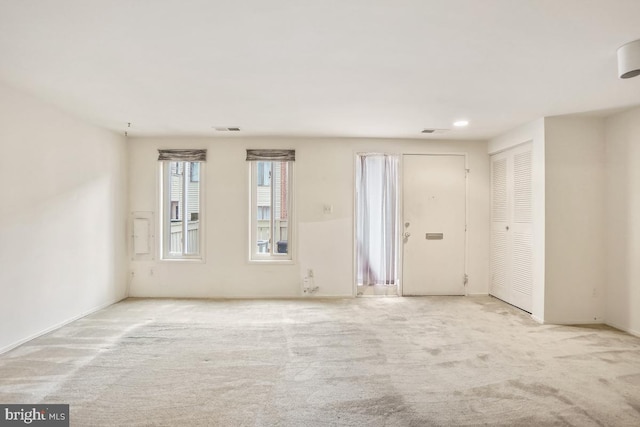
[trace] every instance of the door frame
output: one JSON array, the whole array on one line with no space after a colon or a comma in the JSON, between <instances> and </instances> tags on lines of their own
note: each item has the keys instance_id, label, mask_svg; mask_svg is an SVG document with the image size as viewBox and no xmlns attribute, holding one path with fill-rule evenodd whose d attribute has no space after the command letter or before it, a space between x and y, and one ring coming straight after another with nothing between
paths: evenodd
<instances>
[{"instance_id":1,"label":"door frame","mask_svg":"<svg viewBox=\"0 0 640 427\"><path fill-rule=\"evenodd\" d=\"M404 174L404 155L411 155L440 156L463 156L466 171L465 178L465 227L464 250L464 273L466 278L468 274L469 204L469 156L467 152L418 152L372 151L358 150L353 152L352 187L353 194L352 199L352 296L357 298L357 273L356 269L357 257L357 238L356 233L357 229L356 224L357 219L356 206L357 205L356 194L356 167L359 156L370 154L380 154L395 155L399 157L398 164L398 222L399 231L404 231L404 190L403 186ZM403 296L403 261L404 245L398 252L398 275L399 283L397 289L398 298ZM464 290L465 296L469 296L468 289L468 283L465 283Z\"/></svg>"},{"instance_id":2,"label":"door frame","mask_svg":"<svg viewBox=\"0 0 640 427\"><path fill-rule=\"evenodd\" d=\"M400 154L399 167L398 187L399 197L399 218L400 238L404 231L404 188L403 186L405 173L404 162L404 156L460 156L464 157L465 177L465 207L464 218L465 222L464 245L464 275L465 279L464 286L464 295L468 297L468 284L466 279L468 276L468 244L469 204L469 175L470 171L468 163L468 153L464 152L444 152L440 153L436 152L422 153L416 153L410 152ZM404 243L399 253L399 284L398 288L399 296L403 296L404 250Z\"/></svg>"}]
</instances>

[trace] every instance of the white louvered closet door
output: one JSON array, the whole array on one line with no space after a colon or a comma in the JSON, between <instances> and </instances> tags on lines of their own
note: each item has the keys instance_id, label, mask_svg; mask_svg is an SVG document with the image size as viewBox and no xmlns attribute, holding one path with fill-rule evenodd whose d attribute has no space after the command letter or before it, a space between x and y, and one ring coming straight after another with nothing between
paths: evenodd
<instances>
[{"instance_id":1,"label":"white louvered closet door","mask_svg":"<svg viewBox=\"0 0 640 427\"><path fill-rule=\"evenodd\" d=\"M508 237L509 211L508 207L507 162L507 158L501 153L492 157L491 168L492 185L491 200L492 209L491 250L490 256L491 282L491 294L501 299L508 300L508 290L507 283L509 279L509 271L510 269L508 260L510 252Z\"/></svg>"},{"instance_id":2,"label":"white louvered closet door","mask_svg":"<svg viewBox=\"0 0 640 427\"><path fill-rule=\"evenodd\" d=\"M532 259L532 159L531 144L527 143L491 157L491 206L492 218L491 241L491 294L531 313L533 276Z\"/></svg>"}]
</instances>

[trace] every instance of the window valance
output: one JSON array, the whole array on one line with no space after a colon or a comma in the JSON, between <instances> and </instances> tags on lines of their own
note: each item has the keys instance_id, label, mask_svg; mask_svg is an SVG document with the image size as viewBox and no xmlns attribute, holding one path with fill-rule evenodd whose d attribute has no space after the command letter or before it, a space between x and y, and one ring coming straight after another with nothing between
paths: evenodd
<instances>
[{"instance_id":1,"label":"window valance","mask_svg":"<svg viewBox=\"0 0 640 427\"><path fill-rule=\"evenodd\" d=\"M247 154L246 159L248 161L295 161L295 150L289 149L281 150L283 149L246 149Z\"/></svg>"},{"instance_id":2,"label":"window valance","mask_svg":"<svg viewBox=\"0 0 640 427\"><path fill-rule=\"evenodd\" d=\"M158 161L178 161L201 162L206 162L207 149L158 149L159 154Z\"/></svg>"}]
</instances>

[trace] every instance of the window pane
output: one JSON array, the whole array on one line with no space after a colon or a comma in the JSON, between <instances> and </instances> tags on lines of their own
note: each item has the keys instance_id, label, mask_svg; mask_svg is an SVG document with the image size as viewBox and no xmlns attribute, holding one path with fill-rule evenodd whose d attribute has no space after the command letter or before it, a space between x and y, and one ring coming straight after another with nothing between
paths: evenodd
<instances>
[{"instance_id":1,"label":"window pane","mask_svg":"<svg viewBox=\"0 0 640 427\"><path fill-rule=\"evenodd\" d=\"M273 253L278 254L288 254L288 229L289 223L288 206L289 190L288 186L289 182L288 175L288 162L273 162L273 171L272 180L274 184L274 192L273 190L274 200L272 206L274 214L273 228L274 227L273 233L275 244L273 249Z\"/></svg>"},{"instance_id":2,"label":"window pane","mask_svg":"<svg viewBox=\"0 0 640 427\"><path fill-rule=\"evenodd\" d=\"M257 186L271 186L271 162L266 162L262 161L258 162L257 169Z\"/></svg>"},{"instance_id":3,"label":"window pane","mask_svg":"<svg viewBox=\"0 0 640 427\"><path fill-rule=\"evenodd\" d=\"M190 180L193 182L199 182L200 180L200 163L196 162L192 162L191 164L190 162Z\"/></svg>"},{"instance_id":4,"label":"window pane","mask_svg":"<svg viewBox=\"0 0 640 427\"><path fill-rule=\"evenodd\" d=\"M184 204L183 189L184 171L183 162L170 162L169 170L170 172L169 182L170 188L170 214L169 231L170 235L169 252L172 254L182 254L183 224L183 208Z\"/></svg>"},{"instance_id":5,"label":"window pane","mask_svg":"<svg viewBox=\"0 0 640 427\"><path fill-rule=\"evenodd\" d=\"M270 231L271 193L271 162L258 161L256 166L257 176L256 201L257 204L256 209L257 218L256 219L256 252L265 254L270 253L270 243L271 235Z\"/></svg>"},{"instance_id":6,"label":"window pane","mask_svg":"<svg viewBox=\"0 0 640 427\"><path fill-rule=\"evenodd\" d=\"M200 193L199 170L199 164L186 162L183 164L187 171L185 175L193 178L194 174L194 169L197 169L198 180L189 179L186 183L186 212L185 210L187 228L186 245L186 254L193 255L199 253L199 235L200 221L199 214L200 202L199 197Z\"/></svg>"},{"instance_id":7,"label":"window pane","mask_svg":"<svg viewBox=\"0 0 640 427\"><path fill-rule=\"evenodd\" d=\"M200 209L201 197L200 193L201 163L185 161L164 161L163 165L162 194L163 202L162 227L163 257L176 259L183 258L196 258L200 255L203 237L201 236L202 222Z\"/></svg>"}]
</instances>

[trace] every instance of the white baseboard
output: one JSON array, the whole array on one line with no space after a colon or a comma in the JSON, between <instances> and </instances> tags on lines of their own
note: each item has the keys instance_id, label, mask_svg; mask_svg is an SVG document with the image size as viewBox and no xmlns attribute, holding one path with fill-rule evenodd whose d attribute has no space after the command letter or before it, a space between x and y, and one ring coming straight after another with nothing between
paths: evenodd
<instances>
[{"instance_id":1,"label":"white baseboard","mask_svg":"<svg viewBox=\"0 0 640 427\"><path fill-rule=\"evenodd\" d=\"M531 315L531 318L535 321L540 324L545 324L545 321L542 319L534 315Z\"/></svg>"},{"instance_id":2,"label":"white baseboard","mask_svg":"<svg viewBox=\"0 0 640 427\"><path fill-rule=\"evenodd\" d=\"M490 295L487 293L467 293L466 296L473 297L478 297L483 296L485 297Z\"/></svg>"},{"instance_id":3,"label":"white baseboard","mask_svg":"<svg viewBox=\"0 0 640 427\"><path fill-rule=\"evenodd\" d=\"M637 337L640 337L640 332L630 328L624 327L613 322L609 322L605 321L605 324L612 327L620 330L624 332L628 333Z\"/></svg>"},{"instance_id":4,"label":"white baseboard","mask_svg":"<svg viewBox=\"0 0 640 427\"><path fill-rule=\"evenodd\" d=\"M41 331L38 332L18 341L10 344L0 349L0 355L5 353L16 348L25 343L62 327L72 322L96 312L127 298L123 297L104 304L98 306L83 312L78 315L58 323Z\"/></svg>"},{"instance_id":5,"label":"white baseboard","mask_svg":"<svg viewBox=\"0 0 640 427\"><path fill-rule=\"evenodd\" d=\"M574 326L587 325L598 325L603 324L601 325L607 324L602 320L583 320L585 319L577 320L564 320L560 321L551 319L542 320L532 315L532 318L539 323L547 325L567 326L571 326L576 325Z\"/></svg>"},{"instance_id":6,"label":"white baseboard","mask_svg":"<svg viewBox=\"0 0 640 427\"><path fill-rule=\"evenodd\" d=\"M599 320L595 321L587 321L583 320L577 321L567 321L559 322L551 320L546 321L539 318L535 316L531 315L532 319L541 324L550 325L566 326L577 325L585 325L594 324L601 325L599 324L610 326L619 330L635 336L640 337L640 331L635 330L621 325L616 324L612 322Z\"/></svg>"},{"instance_id":7,"label":"white baseboard","mask_svg":"<svg viewBox=\"0 0 640 427\"><path fill-rule=\"evenodd\" d=\"M154 296L148 295L130 295L125 298L140 299L175 299L198 300L301 300L317 298L318 299L345 299L354 298L354 295L350 294L339 295L331 294L315 294L307 295L301 294L299 295L228 295L206 296L185 296L165 295L161 296L155 295Z\"/></svg>"}]
</instances>

